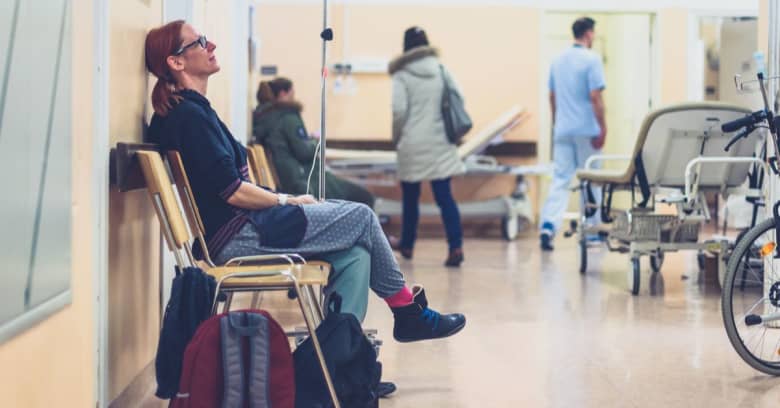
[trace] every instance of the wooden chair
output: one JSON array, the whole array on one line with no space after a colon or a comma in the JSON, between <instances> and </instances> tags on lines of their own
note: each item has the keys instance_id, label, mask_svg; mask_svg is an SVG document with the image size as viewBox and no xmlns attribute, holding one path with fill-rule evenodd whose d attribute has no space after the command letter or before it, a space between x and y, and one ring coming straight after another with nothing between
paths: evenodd
<instances>
[{"instance_id":1,"label":"wooden chair","mask_svg":"<svg viewBox=\"0 0 780 408\"><path fill-rule=\"evenodd\" d=\"M205 230L192 190L190 183L179 152L171 150L166 153L171 172L187 219L190 230L199 242L206 263L211 267L216 266L211 257L206 246L205 237ZM304 258L297 254L286 254L284 255L263 255L235 258L228 261L226 265L233 265L245 263L272 262L277 262L281 259L301 262L310 267L318 267L325 272L325 277L329 275L331 265L322 261L307 262ZM313 290L313 285L306 285L304 288L312 298L316 297ZM321 302L315 302L317 314L322 317ZM253 300L253 307L257 302L257 291Z\"/></svg>"},{"instance_id":2,"label":"wooden chair","mask_svg":"<svg viewBox=\"0 0 780 408\"><path fill-rule=\"evenodd\" d=\"M291 290L295 293L308 333L312 340L318 360L335 408L340 407L315 330L315 316L322 320L322 310L315 299L312 286L327 284L329 269L324 267L328 264L307 264L303 258L296 254L268 255L232 259L224 265L216 266L208 257L205 272L215 277L217 285L211 313L216 313L219 293L226 293L225 310L229 310L232 294L236 292L255 292L274 290ZM175 197L171 182L160 154L155 151L140 151L136 153L147 185L147 190L156 212L167 246L174 254L178 267L197 266L190 245L190 235ZM171 169L177 179L181 178L177 184L179 189L184 191L182 202L184 207L189 209L187 218L192 229L203 247L203 254L207 256L207 250L203 237L203 225L198 214L180 158L177 153L169 155L175 157ZM256 264L274 260L275 264ZM302 263L296 264L295 259Z\"/></svg>"},{"instance_id":3,"label":"wooden chair","mask_svg":"<svg viewBox=\"0 0 780 408\"><path fill-rule=\"evenodd\" d=\"M277 187L276 177L269 160L268 155L263 146L259 144L252 144L247 147L247 155L250 167L250 174L254 174L257 183L272 189L276 191Z\"/></svg>"}]
</instances>

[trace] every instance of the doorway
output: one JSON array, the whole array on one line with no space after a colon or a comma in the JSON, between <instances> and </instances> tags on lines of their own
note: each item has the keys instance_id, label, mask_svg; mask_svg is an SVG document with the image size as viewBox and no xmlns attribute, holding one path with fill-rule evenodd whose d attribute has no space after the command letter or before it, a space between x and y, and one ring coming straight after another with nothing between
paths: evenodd
<instances>
[{"instance_id":1,"label":"doorway","mask_svg":"<svg viewBox=\"0 0 780 408\"><path fill-rule=\"evenodd\" d=\"M695 16L692 22L692 37L689 44L690 65L689 90L689 99L696 101L719 101L743 106L749 109L758 109L761 105L760 93L752 92L743 93L737 92L734 82L734 75L740 75L747 79L754 79L756 67L753 57L758 47L758 22L755 16Z\"/></svg>"}]
</instances>

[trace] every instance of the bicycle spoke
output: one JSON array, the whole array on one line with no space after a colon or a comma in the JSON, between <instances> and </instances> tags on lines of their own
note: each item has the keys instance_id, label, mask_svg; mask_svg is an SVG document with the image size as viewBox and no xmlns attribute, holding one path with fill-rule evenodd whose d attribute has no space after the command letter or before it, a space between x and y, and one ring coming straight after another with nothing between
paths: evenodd
<instances>
[{"instance_id":1,"label":"bicycle spoke","mask_svg":"<svg viewBox=\"0 0 780 408\"><path fill-rule=\"evenodd\" d=\"M754 305L741 316L741 320L744 321L745 317L750 314L758 305L768 299L765 297L763 297L757 301Z\"/></svg>"}]
</instances>

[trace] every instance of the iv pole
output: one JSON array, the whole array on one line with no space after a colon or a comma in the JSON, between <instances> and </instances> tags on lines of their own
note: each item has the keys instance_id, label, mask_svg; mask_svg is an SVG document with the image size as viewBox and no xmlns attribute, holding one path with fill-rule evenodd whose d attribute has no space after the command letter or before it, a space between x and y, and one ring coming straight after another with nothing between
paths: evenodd
<instances>
[{"instance_id":1,"label":"iv pole","mask_svg":"<svg viewBox=\"0 0 780 408\"><path fill-rule=\"evenodd\" d=\"M324 201L326 192L325 189L325 165L327 133L326 128L326 97L328 70L327 65L327 42L333 40L333 30L328 27L328 0L323 0L323 30L320 35L322 43L321 89L320 141L319 160L319 199Z\"/></svg>"}]
</instances>

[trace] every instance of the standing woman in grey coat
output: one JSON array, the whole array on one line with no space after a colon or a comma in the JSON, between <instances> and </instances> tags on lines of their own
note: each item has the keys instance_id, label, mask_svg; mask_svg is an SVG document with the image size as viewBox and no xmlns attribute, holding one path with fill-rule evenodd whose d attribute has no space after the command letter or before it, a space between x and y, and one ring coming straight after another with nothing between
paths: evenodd
<instances>
[{"instance_id":1,"label":"standing woman in grey coat","mask_svg":"<svg viewBox=\"0 0 780 408\"><path fill-rule=\"evenodd\" d=\"M412 258L419 217L419 202L421 181L430 181L436 202L439 207L447 236L450 251L444 265L458 267L464 259L462 244L462 229L459 211L451 190L451 177L465 172L465 167L458 155L456 146L450 143L446 134L441 112L441 104L445 79L457 90L448 72L439 62L437 50L430 47L425 31L417 26L406 30L404 37L404 53L389 63L389 72L392 77L392 102L393 120L392 125L393 141L396 147L399 173L403 198L403 219L400 252L407 260Z\"/></svg>"}]
</instances>

